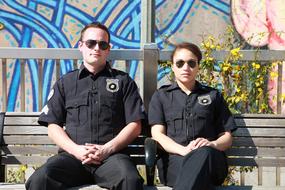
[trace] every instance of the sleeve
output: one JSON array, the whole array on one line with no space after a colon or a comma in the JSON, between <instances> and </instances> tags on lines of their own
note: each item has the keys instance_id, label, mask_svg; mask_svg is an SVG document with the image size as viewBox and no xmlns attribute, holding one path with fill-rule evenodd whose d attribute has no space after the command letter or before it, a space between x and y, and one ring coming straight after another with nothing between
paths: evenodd
<instances>
[{"instance_id":1,"label":"sleeve","mask_svg":"<svg viewBox=\"0 0 285 190\"><path fill-rule=\"evenodd\" d=\"M234 121L234 118L231 112L228 107L227 103L226 102L220 92L219 94L218 92L217 97L217 103L216 107L218 111L216 112L217 114L217 134L219 134L223 132L228 131L232 132L236 130L237 129L236 125Z\"/></svg>"},{"instance_id":2,"label":"sleeve","mask_svg":"<svg viewBox=\"0 0 285 190\"><path fill-rule=\"evenodd\" d=\"M60 80L55 83L48 96L48 100L47 103L42 110L42 112L39 117L38 123L41 125L46 126L48 126L49 123L53 123L59 125L59 126L63 126L65 124L66 112L65 106L65 102L62 80Z\"/></svg>"},{"instance_id":3,"label":"sleeve","mask_svg":"<svg viewBox=\"0 0 285 190\"><path fill-rule=\"evenodd\" d=\"M161 101L160 102L161 98L159 96L159 91L156 91L153 95L149 104L148 116L148 120L150 125L160 124L165 125L165 119L163 111L163 107Z\"/></svg>"},{"instance_id":4,"label":"sleeve","mask_svg":"<svg viewBox=\"0 0 285 190\"><path fill-rule=\"evenodd\" d=\"M126 80L126 83L123 96L124 107L125 115L125 119L127 124L134 121L145 119L146 115L143 103L136 84L129 76Z\"/></svg>"}]
</instances>

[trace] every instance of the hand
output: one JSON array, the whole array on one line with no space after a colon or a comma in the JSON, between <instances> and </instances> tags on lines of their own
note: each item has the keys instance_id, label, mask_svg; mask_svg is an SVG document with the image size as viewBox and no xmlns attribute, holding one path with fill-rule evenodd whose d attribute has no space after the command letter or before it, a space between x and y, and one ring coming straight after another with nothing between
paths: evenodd
<instances>
[{"instance_id":1,"label":"hand","mask_svg":"<svg viewBox=\"0 0 285 190\"><path fill-rule=\"evenodd\" d=\"M82 164L94 164L98 165L102 163L101 162L95 155L98 150L97 146L99 145L87 143L86 142L85 147L88 151L88 153L85 158L86 159L81 160L82 162Z\"/></svg>"},{"instance_id":2,"label":"hand","mask_svg":"<svg viewBox=\"0 0 285 190\"><path fill-rule=\"evenodd\" d=\"M83 145L77 145L77 147L72 150L74 151L70 153L75 156L78 160L82 161L88 158L88 154L92 153L91 152L91 151L87 149L89 148Z\"/></svg>"},{"instance_id":3,"label":"hand","mask_svg":"<svg viewBox=\"0 0 285 190\"><path fill-rule=\"evenodd\" d=\"M96 145L96 149L97 149L96 153L94 155L94 159L101 161L105 160L112 152L112 148L109 146L105 144L106 145Z\"/></svg>"},{"instance_id":4,"label":"hand","mask_svg":"<svg viewBox=\"0 0 285 190\"><path fill-rule=\"evenodd\" d=\"M92 144L86 143L85 145L89 152L88 157L84 160L83 160L82 164L92 164L90 163L97 164L101 164L101 162L107 158L112 152L112 147L107 145L108 144L102 145Z\"/></svg>"},{"instance_id":5,"label":"hand","mask_svg":"<svg viewBox=\"0 0 285 190\"><path fill-rule=\"evenodd\" d=\"M212 142L207 139L203 138L198 138L193 141L194 148L192 149L196 149L204 146L210 146L214 148L215 148L215 143Z\"/></svg>"},{"instance_id":6,"label":"hand","mask_svg":"<svg viewBox=\"0 0 285 190\"><path fill-rule=\"evenodd\" d=\"M194 141L191 141L188 145L183 147L180 152L179 154L182 156L184 156L191 152L195 147L194 145Z\"/></svg>"}]
</instances>

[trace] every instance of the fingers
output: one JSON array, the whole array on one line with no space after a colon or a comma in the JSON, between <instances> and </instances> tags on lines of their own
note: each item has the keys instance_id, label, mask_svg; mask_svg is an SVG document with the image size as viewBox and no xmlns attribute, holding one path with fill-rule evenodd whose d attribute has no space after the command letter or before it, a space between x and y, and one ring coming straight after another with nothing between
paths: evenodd
<instances>
[{"instance_id":1,"label":"fingers","mask_svg":"<svg viewBox=\"0 0 285 190\"><path fill-rule=\"evenodd\" d=\"M196 149L203 146L208 146L210 142L206 139L204 138L196 138L198 139L194 140L194 143L192 140L194 148L195 149Z\"/></svg>"},{"instance_id":2,"label":"fingers","mask_svg":"<svg viewBox=\"0 0 285 190\"><path fill-rule=\"evenodd\" d=\"M91 159L93 158L88 157L88 158L82 161L82 164L94 164L98 165L102 163L101 162L97 160Z\"/></svg>"}]
</instances>

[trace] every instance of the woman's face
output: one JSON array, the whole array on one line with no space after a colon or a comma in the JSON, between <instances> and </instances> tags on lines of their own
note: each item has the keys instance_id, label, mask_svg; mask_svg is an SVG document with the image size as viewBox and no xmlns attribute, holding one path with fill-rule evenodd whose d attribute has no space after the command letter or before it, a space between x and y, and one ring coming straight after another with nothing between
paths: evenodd
<instances>
[{"instance_id":1,"label":"woman's face","mask_svg":"<svg viewBox=\"0 0 285 190\"><path fill-rule=\"evenodd\" d=\"M184 48L180 49L177 49L175 53L174 52L173 60L172 69L174 73L176 80L178 83L182 83L187 86L195 83L195 79L199 69L198 60L198 59L192 52L187 49L182 49Z\"/></svg>"}]
</instances>

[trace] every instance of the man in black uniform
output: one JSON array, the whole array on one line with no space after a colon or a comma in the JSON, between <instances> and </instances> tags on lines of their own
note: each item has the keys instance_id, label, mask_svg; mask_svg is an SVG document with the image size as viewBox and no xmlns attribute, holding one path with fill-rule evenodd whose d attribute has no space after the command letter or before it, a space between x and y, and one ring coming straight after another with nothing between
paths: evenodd
<instances>
[{"instance_id":1,"label":"man in black uniform","mask_svg":"<svg viewBox=\"0 0 285 190\"><path fill-rule=\"evenodd\" d=\"M79 43L79 49L82 53L83 57L83 63L79 69L64 75L61 79L56 82L48 97L48 102L39 118L39 123L48 127L48 135L60 148L59 154L52 157L30 177L26 184L26 189L35 190L48 189L46 190L65 189L86 184L97 184L108 189L125 190L143 190L143 182L135 166L131 161L128 155L124 153L124 149L141 133L141 119L145 119L142 101L135 83L126 73L111 68L106 60L110 50L110 34L106 26L99 23L91 23L84 28L81 32L81 37Z\"/></svg>"},{"instance_id":2,"label":"man in black uniform","mask_svg":"<svg viewBox=\"0 0 285 190\"><path fill-rule=\"evenodd\" d=\"M223 151L230 147L232 142L232 133L236 128L232 115L219 91L213 88L202 85L195 79L199 69L199 63L202 58L202 54L199 48L194 44L186 42L177 45L174 50L172 56L172 69L175 76L176 82L171 85L164 86L155 92L150 102L148 115L149 117L149 124L152 125L151 132L153 137L162 147L165 150L158 162L159 177L162 183L172 187L176 190L214 190L214 185L219 185L224 181L228 171L226 159Z\"/></svg>"}]
</instances>

